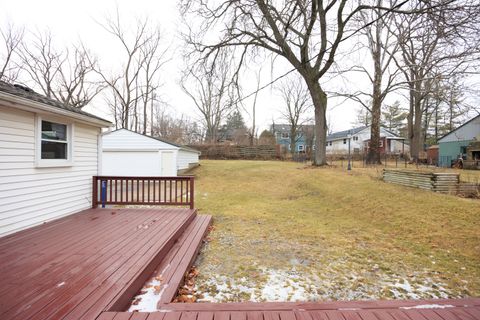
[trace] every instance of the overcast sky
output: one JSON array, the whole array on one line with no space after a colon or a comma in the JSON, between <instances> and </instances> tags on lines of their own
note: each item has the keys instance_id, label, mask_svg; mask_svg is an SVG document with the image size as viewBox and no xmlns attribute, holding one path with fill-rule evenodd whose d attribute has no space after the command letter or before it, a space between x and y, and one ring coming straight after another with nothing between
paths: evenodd
<instances>
[{"instance_id":1,"label":"overcast sky","mask_svg":"<svg viewBox=\"0 0 480 320\"><path fill-rule=\"evenodd\" d=\"M98 21L102 21L107 15L114 15L117 6L125 23L131 23L136 17L148 17L152 23L159 23L164 34L165 45L169 47L170 60L162 71L164 85L161 90L163 98L170 106L170 112L177 116L184 114L195 120L200 119L193 103L179 87L178 82L183 64L179 56L182 44L179 38L179 31L182 27L176 0L161 1L157 0L114 1L110 0L84 0L80 1L60 0L37 0L15 1L0 0L0 18L3 24L10 22L19 27L24 26L26 30L31 31L49 29L53 35L57 46L73 44L81 40L98 58L103 66L114 67L120 63L118 45L111 36L99 26ZM283 103L275 89L270 87L263 90L259 93L257 105L257 124L261 130L267 128L273 120L277 123L282 122L280 112ZM352 102L341 99L329 99L327 117L333 130L342 130L350 128L355 118L355 110L361 107ZM273 79L289 70L288 64L276 59L274 71L270 70L270 63L266 63L262 68L261 83L266 85ZM256 82L254 71L260 66L254 65L243 74L243 92L247 94L255 90ZM102 98L98 96L86 110L101 116L111 119ZM353 82L347 82L344 78L336 77L328 81L329 87L354 87L359 88L366 83L359 78ZM244 103L246 109L242 112L248 125L250 125L250 115L245 111L250 110L253 99L247 99ZM368 59L363 53L356 53L351 57L368 63ZM385 102L392 102L403 97L393 96ZM401 100L402 104L406 107L406 100Z\"/></svg>"}]
</instances>

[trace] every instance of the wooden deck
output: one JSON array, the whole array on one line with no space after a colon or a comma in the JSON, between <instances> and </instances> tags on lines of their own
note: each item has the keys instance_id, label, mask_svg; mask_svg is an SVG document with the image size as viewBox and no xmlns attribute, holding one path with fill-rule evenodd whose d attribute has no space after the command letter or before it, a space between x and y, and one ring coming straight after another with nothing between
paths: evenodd
<instances>
[{"instance_id":1,"label":"wooden deck","mask_svg":"<svg viewBox=\"0 0 480 320\"><path fill-rule=\"evenodd\" d=\"M189 304L174 304L164 305L164 309L160 312L147 313L105 312L99 316L97 320L471 320L480 319L480 299L457 299L455 300L401 301L335 302L319 303L236 303L214 304L205 303Z\"/></svg>"},{"instance_id":2,"label":"wooden deck","mask_svg":"<svg viewBox=\"0 0 480 320\"><path fill-rule=\"evenodd\" d=\"M464 320L480 319L480 299L413 301L328 302L320 303L205 303L189 304L171 303L200 247L211 220L210 216L197 215L195 210L170 208L166 209L92 209L2 238L0 244L0 319L32 319L167 320L415 320ZM159 275L163 278L158 312L147 313L137 312L126 312L131 300L149 278Z\"/></svg>"},{"instance_id":3,"label":"wooden deck","mask_svg":"<svg viewBox=\"0 0 480 320\"><path fill-rule=\"evenodd\" d=\"M94 319L104 310L122 310L127 307L133 297L164 259L182 236L185 230L196 217L196 211L191 209L167 208L169 209L92 209L5 237L0 239L0 319ZM183 237L184 241L188 240L191 246L199 246L202 241L194 242Z\"/></svg>"}]
</instances>

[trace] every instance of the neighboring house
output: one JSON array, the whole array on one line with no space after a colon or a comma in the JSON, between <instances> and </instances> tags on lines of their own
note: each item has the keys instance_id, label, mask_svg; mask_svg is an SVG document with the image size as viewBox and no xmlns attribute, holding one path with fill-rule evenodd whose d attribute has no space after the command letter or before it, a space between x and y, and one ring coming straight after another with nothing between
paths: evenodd
<instances>
[{"instance_id":1,"label":"neighboring house","mask_svg":"<svg viewBox=\"0 0 480 320\"><path fill-rule=\"evenodd\" d=\"M328 154L341 154L348 153L348 140L350 137L350 149L352 153L363 153L368 151L369 142L371 135L371 126L363 126L333 133L327 136L327 143L326 150ZM405 143L405 139L382 127L380 129L380 145L381 153L391 153L400 154L409 152L409 146Z\"/></svg>"},{"instance_id":2,"label":"neighboring house","mask_svg":"<svg viewBox=\"0 0 480 320\"><path fill-rule=\"evenodd\" d=\"M432 145L427 148L427 164L432 165L438 165L439 151L439 146L437 145Z\"/></svg>"},{"instance_id":3,"label":"neighboring house","mask_svg":"<svg viewBox=\"0 0 480 320\"><path fill-rule=\"evenodd\" d=\"M466 159L467 155L467 149L470 144L480 140L480 115L478 115L461 126L445 135L438 140L439 150L439 166L444 167L450 167L453 161L454 161L461 157Z\"/></svg>"},{"instance_id":4,"label":"neighboring house","mask_svg":"<svg viewBox=\"0 0 480 320\"><path fill-rule=\"evenodd\" d=\"M379 150L380 154L392 154L403 155L409 146L405 144L404 138L396 137L381 136L379 143ZM371 138L364 141L363 152L368 153L370 149L370 142Z\"/></svg>"},{"instance_id":5,"label":"neighboring house","mask_svg":"<svg viewBox=\"0 0 480 320\"><path fill-rule=\"evenodd\" d=\"M295 153L302 153L307 152L311 145L313 147L313 139L314 125L300 125L297 131L297 134L295 138ZM291 126L287 124L272 124L270 128L270 132L275 136L276 144L280 145L281 149L286 151L291 152L290 147L291 149L290 142Z\"/></svg>"},{"instance_id":6,"label":"neighboring house","mask_svg":"<svg viewBox=\"0 0 480 320\"><path fill-rule=\"evenodd\" d=\"M110 122L78 109L48 98L22 86L8 84L0 81L0 236L2 236L89 208L92 204L92 176L97 175L99 167L99 148L101 128L112 126Z\"/></svg>"},{"instance_id":7,"label":"neighboring house","mask_svg":"<svg viewBox=\"0 0 480 320\"><path fill-rule=\"evenodd\" d=\"M102 136L102 169L101 174L108 176L175 176L199 164L199 158L200 152L196 150L166 141L162 139L140 134L126 129L119 129L114 131L104 133Z\"/></svg>"}]
</instances>

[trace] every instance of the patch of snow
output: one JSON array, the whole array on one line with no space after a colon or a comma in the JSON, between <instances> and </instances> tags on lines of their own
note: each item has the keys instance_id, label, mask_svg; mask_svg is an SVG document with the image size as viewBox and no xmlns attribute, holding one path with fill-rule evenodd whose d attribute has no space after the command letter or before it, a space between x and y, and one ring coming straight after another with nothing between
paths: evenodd
<instances>
[{"instance_id":1,"label":"patch of snow","mask_svg":"<svg viewBox=\"0 0 480 320\"><path fill-rule=\"evenodd\" d=\"M436 309L453 308L456 306L450 305L431 304L426 304L422 305L418 305L410 307L400 307L400 309Z\"/></svg>"},{"instance_id":2,"label":"patch of snow","mask_svg":"<svg viewBox=\"0 0 480 320\"><path fill-rule=\"evenodd\" d=\"M161 281L154 278L149 281L143 289L144 293L137 295L134 299L134 301L139 301L136 305L132 303L127 312L136 312L134 311L143 312L153 312L157 311L157 305L163 292L164 287L161 292L156 292L155 287L161 286Z\"/></svg>"},{"instance_id":3,"label":"patch of snow","mask_svg":"<svg viewBox=\"0 0 480 320\"><path fill-rule=\"evenodd\" d=\"M386 273L379 269L372 271L372 267L361 269L357 272L350 270L346 274L339 264L330 263L318 269L309 271L295 265L288 269L276 269L261 267L257 267L256 277L246 277L237 278L234 276L215 273L211 273L206 280L197 281L196 286L197 297L199 302L214 302L212 303L245 301L258 302L339 300L368 300L388 297L392 299L419 299L460 298L429 270L415 272L404 275L392 272Z\"/></svg>"},{"instance_id":4,"label":"patch of snow","mask_svg":"<svg viewBox=\"0 0 480 320\"><path fill-rule=\"evenodd\" d=\"M201 292L202 296L198 301L209 302L222 302L234 300L245 300L238 297L249 297L248 300L252 302L271 301L306 301L313 300L316 295L315 285L311 278L314 276L306 277L299 274L294 270L277 270L264 268L260 270L266 281L261 286L254 281L250 281L244 277L236 280L222 276L218 276L207 281L204 285L210 288L214 287L215 289L208 292L203 292L197 286L196 290Z\"/></svg>"}]
</instances>

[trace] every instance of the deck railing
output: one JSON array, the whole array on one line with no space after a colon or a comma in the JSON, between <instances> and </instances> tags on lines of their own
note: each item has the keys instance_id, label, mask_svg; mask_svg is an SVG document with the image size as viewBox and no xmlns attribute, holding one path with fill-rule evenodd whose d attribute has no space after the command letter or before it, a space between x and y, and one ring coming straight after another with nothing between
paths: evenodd
<instances>
[{"instance_id":1,"label":"deck railing","mask_svg":"<svg viewBox=\"0 0 480 320\"><path fill-rule=\"evenodd\" d=\"M137 177L115 176L93 176L92 201L92 207L95 208L99 205L168 205L179 206L188 205L192 210L194 207L194 176L165 177Z\"/></svg>"}]
</instances>

